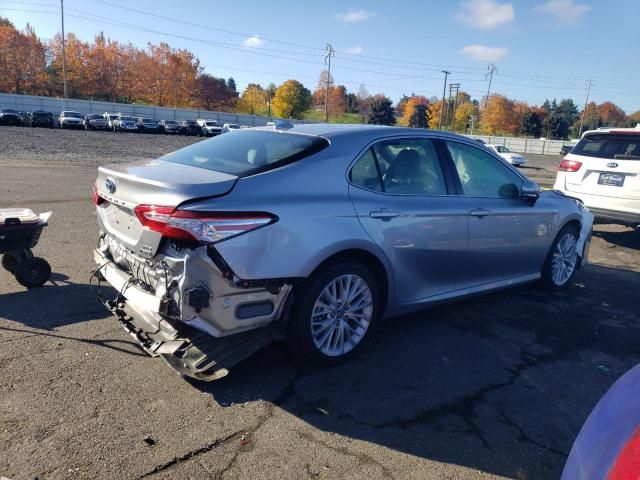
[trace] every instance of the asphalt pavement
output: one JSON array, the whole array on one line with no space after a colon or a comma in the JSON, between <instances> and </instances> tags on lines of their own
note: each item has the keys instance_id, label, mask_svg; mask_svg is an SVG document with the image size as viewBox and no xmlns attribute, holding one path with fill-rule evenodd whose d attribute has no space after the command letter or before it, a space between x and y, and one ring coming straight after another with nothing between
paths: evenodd
<instances>
[{"instance_id":1,"label":"asphalt pavement","mask_svg":"<svg viewBox=\"0 0 640 480\"><path fill-rule=\"evenodd\" d=\"M282 344L274 343L232 370L227 378L210 384L184 380L159 359L147 357L96 300L88 283L97 231L95 215L90 196L97 165L157 156L191 142L196 138L1 127L0 132L0 204L54 212L35 252L50 261L54 274L46 286L29 292L0 270L0 475L13 479L159 479L163 478L270 479L325 479L558 478L575 436L598 399L618 377L638 362L640 338L640 232L613 225L596 225L591 250L591 264L578 273L568 288L553 295L530 285L442 306L382 323L373 340L351 363L325 369L309 369L294 362ZM559 157L529 157L529 167L522 171L545 186L552 184Z\"/></svg>"}]
</instances>

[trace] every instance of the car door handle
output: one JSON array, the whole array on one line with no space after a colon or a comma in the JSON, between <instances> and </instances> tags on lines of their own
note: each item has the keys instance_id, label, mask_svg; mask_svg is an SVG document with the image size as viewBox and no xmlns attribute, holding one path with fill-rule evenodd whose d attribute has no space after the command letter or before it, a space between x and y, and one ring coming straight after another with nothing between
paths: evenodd
<instances>
[{"instance_id":1,"label":"car door handle","mask_svg":"<svg viewBox=\"0 0 640 480\"><path fill-rule=\"evenodd\" d=\"M390 220L393 218L400 216L400 212L392 210L384 209L380 209L382 210L378 210L372 211L370 213L370 217L376 219L386 220Z\"/></svg>"},{"instance_id":2,"label":"car door handle","mask_svg":"<svg viewBox=\"0 0 640 480\"><path fill-rule=\"evenodd\" d=\"M472 210L468 213L472 216L481 218L483 217L492 215L492 211L481 208L476 209Z\"/></svg>"}]
</instances>

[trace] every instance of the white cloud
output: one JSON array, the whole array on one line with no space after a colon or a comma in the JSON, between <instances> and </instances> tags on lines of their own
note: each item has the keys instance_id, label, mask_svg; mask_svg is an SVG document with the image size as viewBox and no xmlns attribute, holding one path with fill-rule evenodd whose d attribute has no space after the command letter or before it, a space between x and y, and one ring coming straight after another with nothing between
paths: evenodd
<instances>
[{"instance_id":1,"label":"white cloud","mask_svg":"<svg viewBox=\"0 0 640 480\"><path fill-rule=\"evenodd\" d=\"M456 15L456 19L465 24L471 27L481 29L493 29L513 21L515 17L512 3L499 3L494 0L467 0L462 3L459 11Z\"/></svg>"},{"instance_id":2,"label":"white cloud","mask_svg":"<svg viewBox=\"0 0 640 480\"><path fill-rule=\"evenodd\" d=\"M559 20L570 23L576 23L580 21L584 15L588 13L591 9L591 6L586 4L578 4L573 0L549 0L545 3L537 6L535 10L539 12L549 14L554 16Z\"/></svg>"},{"instance_id":3,"label":"white cloud","mask_svg":"<svg viewBox=\"0 0 640 480\"><path fill-rule=\"evenodd\" d=\"M474 60L481 61L496 62L508 54L507 48L501 47L490 47L476 44L467 46L460 50L460 52L471 57Z\"/></svg>"},{"instance_id":4,"label":"white cloud","mask_svg":"<svg viewBox=\"0 0 640 480\"><path fill-rule=\"evenodd\" d=\"M360 46L355 46L353 47L352 47L345 49L345 53L350 54L360 54L364 52L364 49Z\"/></svg>"},{"instance_id":5,"label":"white cloud","mask_svg":"<svg viewBox=\"0 0 640 480\"><path fill-rule=\"evenodd\" d=\"M351 8L346 12L341 12L336 14L335 17L340 21L350 23L360 22L368 19L377 15L376 13L362 9L355 9Z\"/></svg>"},{"instance_id":6,"label":"white cloud","mask_svg":"<svg viewBox=\"0 0 640 480\"><path fill-rule=\"evenodd\" d=\"M257 35L252 35L254 36L249 37L243 41L243 45L247 47L258 47L264 44L264 40L262 39Z\"/></svg>"}]
</instances>

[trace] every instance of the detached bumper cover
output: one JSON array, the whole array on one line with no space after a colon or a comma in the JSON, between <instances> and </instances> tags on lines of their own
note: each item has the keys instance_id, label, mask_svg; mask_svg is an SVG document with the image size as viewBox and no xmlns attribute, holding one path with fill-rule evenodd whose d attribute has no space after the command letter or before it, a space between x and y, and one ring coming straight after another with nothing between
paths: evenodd
<instances>
[{"instance_id":1,"label":"detached bumper cover","mask_svg":"<svg viewBox=\"0 0 640 480\"><path fill-rule=\"evenodd\" d=\"M287 297L292 287L286 284L271 292L262 288L238 288L231 285L208 257L204 247L181 252L169 251L176 257L166 254L156 256L153 262L134 255L106 236L101 246L94 251L94 259L102 276L118 293L116 299L103 302L148 354L161 357L171 366L182 374L202 380L214 380L227 374L230 367L254 353L272 340L271 330L263 327L280 318ZM255 303L272 304L272 308L259 311L251 308ZM242 312L254 312L248 318ZM193 300L198 292L199 301Z\"/></svg>"}]
</instances>

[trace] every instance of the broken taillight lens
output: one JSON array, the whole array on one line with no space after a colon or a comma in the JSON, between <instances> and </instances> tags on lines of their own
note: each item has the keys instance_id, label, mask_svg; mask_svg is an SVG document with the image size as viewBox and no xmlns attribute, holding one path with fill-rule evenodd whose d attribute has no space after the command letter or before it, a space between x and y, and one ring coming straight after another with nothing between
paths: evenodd
<instances>
[{"instance_id":1,"label":"broken taillight lens","mask_svg":"<svg viewBox=\"0 0 640 480\"><path fill-rule=\"evenodd\" d=\"M581 167L582 166L582 162L581 162L574 160L563 159L560 164L558 169L559 171L574 172L578 171Z\"/></svg>"},{"instance_id":2,"label":"broken taillight lens","mask_svg":"<svg viewBox=\"0 0 640 480\"><path fill-rule=\"evenodd\" d=\"M99 195L99 193L97 185L97 180L93 182L92 197L92 203L97 206L103 203L104 199Z\"/></svg>"},{"instance_id":3,"label":"broken taillight lens","mask_svg":"<svg viewBox=\"0 0 640 480\"><path fill-rule=\"evenodd\" d=\"M173 207L148 205L139 205L134 210L142 225L151 230L158 232L164 237L179 240L215 243L251 231L276 221L276 217L266 213L201 212L195 211L177 210Z\"/></svg>"}]
</instances>

